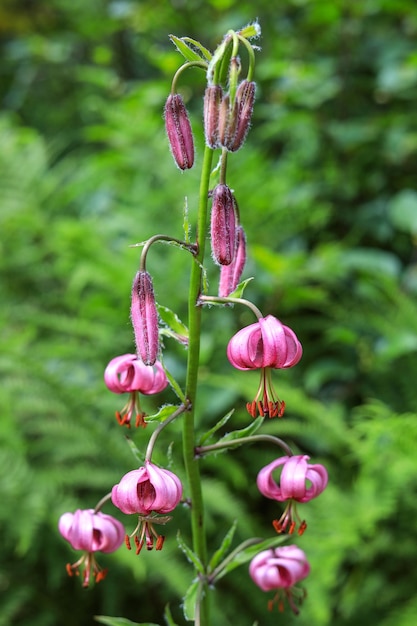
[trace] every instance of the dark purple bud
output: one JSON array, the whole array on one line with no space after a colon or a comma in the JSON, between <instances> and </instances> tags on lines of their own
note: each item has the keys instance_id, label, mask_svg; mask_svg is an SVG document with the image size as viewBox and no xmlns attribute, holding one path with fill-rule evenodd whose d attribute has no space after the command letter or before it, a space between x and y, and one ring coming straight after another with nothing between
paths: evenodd
<instances>
[{"instance_id":1,"label":"dark purple bud","mask_svg":"<svg viewBox=\"0 0 417 626\"><path fill-rule=\"evenodd\" d=\"M240 224L236 230L236 239L237 239L235 255L231 264L221 266L219 288L219 297L226 297L233 293L238 285L246 262L246 236L243 228Z\"/></svg>"},{"instance_id":2,"label":"dark purple bud","mask_svg":"<svg viewBox=\"0 0 417 626\"><path fill-rule=\"evenodd\" d=\"M214 189L212 195L211 228L211 243L213 259L218 265L229 265L232 261L234 257L236 248L236 221L235 204L232 192L226 184L219 184Z\"/></svg>"},{"instance_id":3,"label":"dark purple bud","mask_svg":"<svg viewBox=\"0 0 417 626\"><path fill-rule=\"evenodd\" d=\"M157 359L159 347L158 324L158 316L155 301L152 279L148 272L142 270L137 272L133 282L132 290L131 309L131 317L135 338L138 357L142 360L145 365L153 365Z\"/></svg>"},{"instance_id":4,"label":"dark purple bud","mask_svg":"<svg viewBox=\"0 0 417 626\"><path fill-rule=\"evenodd\" d=\"M165 126L169 141L172 154L177 165L181 170L189 169L193 166L194 160L194 145L191 127L187 112L181 95L177 94L170 94L166 101L164 113L165 115Z\"/></svg>"},{"instance_id":5,"label":"dark purple bud","mask_svg":"<svg viewBox=\"0 0 417 626\"><path fill-rule=\"evenodd\" d=\"M250 126L255 98L256 83L244 80L239 85L236 94L237 118L237 123L235 135L232 142L228 145L226 145L227 149L234 152L238 150L243 144L246 138Z\"/></svg>"},{"instance_id":6,"label":"dark purple bud","mask_svg":"<svg viewBox=\"0 0 417 626\"><path fill-rule=\"evenodd\" d=\"M219 123L220 109L222 101L223 93L221 86L217 85L212 85L207 87L204 98L204 126L206 143L210 148L215 149L219 147Z\"/></svg>"}]
</instances>

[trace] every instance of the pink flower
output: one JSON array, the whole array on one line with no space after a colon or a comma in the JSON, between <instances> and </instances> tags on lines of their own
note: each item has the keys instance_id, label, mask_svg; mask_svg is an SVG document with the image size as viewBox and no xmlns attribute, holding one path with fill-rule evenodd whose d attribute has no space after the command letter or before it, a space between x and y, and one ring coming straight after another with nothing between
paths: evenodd
<instances>
[{"instance_id":1,"label":"pink flower","mask_svg":"<svg viewBox=\"0 0 417 626\"><path fill-rule=\"evenodd\" d=\"M289 545L263 551L256 555L252 560L249 567L249 573L254 582L264 591L279 590L272 600L267 604L270 610L276 601L280 610L283 610L283 600L286 596L293 611L297 614L299 611L295 604L294 599L301 601L303 597L302 591L294 587L295 584L307 577L310 571L310 567L305 554L301 549L294 545Z\"/></svg>"},{"instance_id":2,"label":"pink flower","mask_svg":"<svg viewBox=\"0 0 417 626\"><path fill-rule=\"evenodd\" d=\"M260 492L266 497L280 502L289 501L280 519L272 521L275 528L279 534L287 529L290 535L296 527L295 517L300 523L300 519L296 511L296 502L305 503L318 496L324 491L328 482L328 475L325 467L319 464L308 464L309 457L305 455L295 455L290 457L286 456L277 459L263 468L259 473L257 479L257 485ZM279 483L273 478L273 471L282 466ZM306 522L302 521L299 527L298 534L302 534L307 527Z\"/></svg>"},{"instance_id":3,"label":"pink flower","mask_svg":"<svg viewBox=\"0 0 417 626\"><path fill-rule=\"evenodd\" d=\"M159 348L158 315L156 307L152 278L147 271L139 270L135 276L132 287L131 300L131 319L134 332L137 351L138 355L142 360L145 365L153 365L157 359Z\"/></svg>"},{"instance_id":4,"label":"pink flower","mask_svg":"<svg viewBox=\"0 0 417 626\"><path fill-rule=\"evenodd\" d=\"M228 345L227 352L228 359L236 369L247 370L269 367L276 368L289 368L298 363L302 355L302 347L294 332L288 327L284 325L275 317L269 315L264 318L260 318L257 322L242 329L232 337Z\"/></svg>"},{"instance_id":5,"label":"pink flower","mask_svg":"<svg viewBox=\"0 0 417 626\"><path fill-rule=\"evenodd\" d=\"M83 579L83 587L89 587L91 572L97 583L105 578L108 570L103 570L98 566L93 553L97 552L110 553L118 549L124 540L125 532L123 525L116 519L109 515L89 509L87 510L78 510L74 513L64 513L59 520L58 527L61 534L71 545L74 549L86 552L76 563L67 565L67 571L70 576L79 575L79 567L84 566Z\"/></svg>"},{"instance_id":6,"label":"pink flower","mask_svg":"<svg viewBox=\"0 0 417 626\"><path fill-rule=\"evenodd\" d=\"M270 315L242 329L232 337L227 348L227 355L230 362L235 368L242 370L262 369L260 386L254 400L247 404L247 410L254 417L258 414L272 417L277 416L282 417L286 404L277 397L272 385L270 369L283 369L291 367L298 363L302 355L302 346L294 332L288 327L284 325L276 318Z\"/></svg>"},{"instance_id":7,"label":"pink flower","mask_svg":"<svg viewBox=\"0 0 417 626\"><path fill-rule=\"evenodd\" d=\"M120 424L130 427L130 423L133 413L136 412L136 426L142 425L146 425L144 418L146 414L142 412L139 400L139 393L149 395L161 392L169 384L163 368L160 362L156 361L153 366L147 366L133 354L124 354L111 360L105 370L104 375L105 383L109 390L116 394L129 393L129 400L123 408L121 412L116 412L116 418Z\"/></svg>"},{"instance_id":8,"label":"pink flower","mask_svg":"<svg viewBox=\"0 0 417 626\"><path fill-rule=\"evenodd\" d=\"M114 505L126 514L139 514L139 521L137 527L130 537L134 536L138 555L146 539L147 549L152 549L154 536L157 540L156 545L157 550L162 548L164 537L157 534L153 527L153 523L165 524L171 517L157 517L153 514L166 514L175 509L182 497L182 484L178 477L168 470L160 468L146 460L145 465L128 473L113 487L111 499ZM128 540L126 545L130 548Z\"/></svg>"}]
</instances>

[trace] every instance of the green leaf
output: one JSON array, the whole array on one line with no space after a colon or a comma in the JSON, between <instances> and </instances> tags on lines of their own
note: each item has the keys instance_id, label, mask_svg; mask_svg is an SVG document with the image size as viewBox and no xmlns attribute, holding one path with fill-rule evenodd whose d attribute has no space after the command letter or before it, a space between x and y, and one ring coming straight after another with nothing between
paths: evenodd
<instances>
[{"instance_id":1,"label":"green leaf","mask_svg":"<svg viewBox=\"0 0 417 626\"><path fill-rule=\"evenodd\" d=\"M196 578L191 584L187 590L185 595L183 599L183 610L185 619L188 621L195 622L195 612L197 601L197 593L201 594L201 582Z\"/></svg>"},{"instance_id":2,"label":"green leaf","mask_svg":"<svg viewBox=\"0 0 417 626\"><path fill-rule=\"evenodd\" d=\"M161 407L160 408L157 413L150 415L146 415L145 420L146 423L156 421L162 422L175 412L178 408L178 406L170 404L166 404Z\"/></svg>"},{"instance_id":3,"label":"green leaf","mask_svg":"<svg viewBox=\"0 0 417 626\"><path fill-rule=\"evenodd\" d=\"M139 451L139 450L136 445L131 438L127 437L126 438L127 444L128 444L133 455L138 462L142 465L144 462L145 457L143 453Z\"/></svg>"},{"instance_id":4,"label":"green leaf","mask_svg":"<svg viewBox=\"0 0 417 626\"><path fill-rule=\"evenodd\" d=\"M254 434L258 430L262 424L264 420L263 416L259 416L254 420L246 427L242 429L233 431L223 436L217 443L221 443L235 440L241 438L247 437Z\"/></svg>"},{"instance_id":5,"label":"green leaf","mask_svg":"<svg viewBox=\"0 0 417 626\"><path fill-rule=\"evenodd\" d=\"M147 623L141 623L133 622L127 619L118 617L104 616L94 616L95 621L108 626L159 626L158 624L146 622Z\"/></svg>"},{"instance_id":6,"label":"green leaf","mask_svg":"<svg viewBox=\"0 0 417 626\"><path fill-rule=\"evenodd\" d=\"M189 335L188 329L184 323L180 320L176 313L175 313L167 307L157 304L157 308L160 319L167 325L172 332L172 336L174 336L181 343L186 343ZM181 340L182 337L185 340Z\"/></svg>"},{"instance_id":7,"label":"green leaf","mask_svg":"<svg viewBox=\"0 0 417 626\"><path fill-rule=\"evenodd\" d=\"M217 431L218 430L225 425L230 418L233 413L234 413L234 409L230 411L221 418L211 429L201 436L201 437L199 441L199 445L202 445L210 439Z\"/></svg>"},{"instance_id":8,"label":"green leaf","mask_svg":"<svg viewBox=\"0 0 417 626\"><path fill-rule=\"evenodd\" d=\"M201 53L202 57L209 61L211 60L212 56L211 52L206 48L199 42L196 40L189 37L184 37L183 36L182 41L189 43L193 48L197 48Z\"/></svg>"},{"instance_id":9,"label":"green leaf","mask_svg":"<svg viewBox=\"0 0 417 626\"><path fill-rule=\"evenodd\" d=\"M261 551L270 549L278 546L288 539L284 534L267 540L261 541L258 543L242 549L240 552L238 547L236 553L231 560L226 559L226 563L224 567L220 566L217 568L219 573L216 575L215 580L218 580L238 567L248 562Z\"/></svg>"},{"instance_id":10,"label":"green leaf","mask_svg":"<svg viewBox=\"0 0 417 626\"><path fill-rule=\"evenodd\" d=\"M203 52L204 49L209 56L208 61L211 57L210 53L202 46L202 45L187 37L179 38L173 35L168 36L174 44L178 50L184 57L188 62L201 62L208 59ZM193 43L193 47L189 46L187 42ZM195 50L196 47L203 55Z\"/></svg>"},{"instance_id":11,"label":"green leaf","mask_svg":"<svg viewBox=\"0 0 417 626\"><path fill-rule=\"evenodd\" d=\"M168 379L169 383L179 399L183 402L185 401L185 396L180 386L174 378L166 368L164 364L162 363L165 373Z\"/></svg>"},{"instance_id":12,"label":"green leaf","mask_svg":"<svg viewBox=\"0 0 417 626\"><path fill-rule=\"evenodd\" d=\"M204 574L204 567L199 558L185 542L181 536L180 531L178 531L177 536L177 541L178 545L181 550L185 555L188 561L194 565L196 569L200 574Z\"/></svg>"},{"instance_id":13,"label":"green leaf","mask_svg":"<svg viewBox=\"0 0 417 626\"><path fill-rule=\"evenodd\" d=\"M171 613L169 605L167 604L165 608L164 615L164 616L167 626L178 626L174 621Z\"/></svg>"},{"instance_id":14,"label":"green leaf","mask_svg":"<svg viewBox=\"0 0 417 626\"><path fill-rule=\"evenodd\" d=\"M224 538L219 548L213 555L209 563L208 568L211 572L217 566L228 551L230 547L231 543L233 539L237 524L237 520L235 520L227 533Z\"/></svg>"},{"instance_id":15,"label":"green leaf","mask_svg":"<svg viewBox=\"0 0 417 626\"><path fill-rule=\"evenodd\" d=\"M241 36L247 39L256 38L260 36L261 34L261 29L259 23L255 21L255 22L249 24L238 31Z\"/></svg>"},{"instance_id":16,"label":"green leaf","mask_svg":"<svg viewBox=\"0 0 417 626\"><path fill-rule=\"evenodd\" d=\"M239 283L235 290L230 295L230 297L242 298L244 291L249 283L253 280L254 280L254 277L250 277L240 283Z\"/></svg>"}]
</instances>

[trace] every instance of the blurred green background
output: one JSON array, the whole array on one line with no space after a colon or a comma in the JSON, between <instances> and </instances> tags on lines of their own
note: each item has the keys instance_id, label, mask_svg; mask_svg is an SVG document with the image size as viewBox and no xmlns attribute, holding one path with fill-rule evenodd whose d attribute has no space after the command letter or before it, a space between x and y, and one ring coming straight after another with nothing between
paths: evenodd
<instances>
[{"instance_id":1,"label":"blurred green background","mask_svg":"<svg viewBox=\"0 0 417 626\"><path fill-rule=\"evenodd\" d=\"M331 480L327 491L299 511L308 521L308 531L298 542L309 558L313 569L305 585L309 594L299 617L266 611L267 596L250 581L246 565L223 579L213 593L213 625L296 624L303 626L414 626L417 622L417 413L417 202L416 179L417 133L417 4L411 0L257 0L148 0L3 0L0 9L1 64L0 177L1 286L0 425L0 626L88 626L99 613L162 624L163 608L168 601L177 623L184 623L179 603L193 573L174 541L178 525L188 540L188 511L176 510L163 552L135 555L123 549L99 561L111 569L105 583L83 591L78 580L66 578L65 563L77 557L57 532L57 520L64 511L93 506L135 463L114 415L124 401L106 390L101 376L109 358L133 350L128 296L140 253L129 245L161 231L181 238L185 196L193 219L202 151L201 116L204 77L196 70L180 83L196 130L197 162L195 169L182 175L173 164L164 133L162 111L173 73L182 62L167 35L192 36L213 50L227 29L238 28L258 17L262 28L257 68L258 91L254 120L245 149L230 158L229 184L235 189L248 239L249 261L244 277L255 276L246 293L266 313L274 314L296 331L304 347L304 358L294 370L274 375L275 387L288 406L285 419L267 421L262 430L284 437L299 451L326 465ZM236 543L252 536L272 537L271 519L278 516L279 504L261 498L254 481L258 470L277 455L269 446L252 446L203 460L210 545L214 551L235 518L239 520ZM204 316L199 422L201 432L236 405L229 428L242 428L250 422L243 405L256 391L259 375L232 370L224 350L232 333L254 319L245 310L209 309ZM148 259L159 302L185 318L189 258L178 250L156 245ZM162 437L154 460L163 464L170 445L175 469L181 476L180 425L175 425ZM166 339L165 361L179 380L184 374L185 352ZM143 403L149 413L160 401L175 402L171 390ZM130 434L142 450L152 429ZM207 267L212 293L217 290L217 269ZM121 516L131 532L134 521Z\"/></svg>"}]
</instances>

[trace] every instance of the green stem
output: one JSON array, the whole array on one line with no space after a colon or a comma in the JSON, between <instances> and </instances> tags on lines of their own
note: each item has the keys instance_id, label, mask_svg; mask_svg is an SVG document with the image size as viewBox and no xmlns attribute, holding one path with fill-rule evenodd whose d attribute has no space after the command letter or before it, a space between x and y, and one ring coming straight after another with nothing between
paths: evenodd
<instances>
[{"instance_id":1,"label":"green stem","mask_svg":"<svg viewBox=\"0 0 417 626\"><path fill-rule=\"evenodd\" d=\"M203 564L207 566L207 548L199 460L195 458L194 450L195 446L195 417L200 348L201 320L202 307L198 304L201 288L208 214L208 197L213 151L206 146L204 155L200 185L197 230L197 241L198 249L191 269L188 308L189 338L187 371L185 395L191 409L184 414L183 431L183 447L184 461L190 493L191 505L191 521L193 550ZM200 626L208 626L209 622L208 611L208 588L201 593L202 600L199 608Z\"/></svg>"},{"instance_id":2,"label":"green stem","mask_svg":"<svg viewBox=\"0 0 417 626\"><path fill-rule=\"evenodd\" d=\"M201 456L207 453L230 448L244 444L260 441L268 442L278 446L284 451L287 456L292 456L293 453L289 445L288 445L281 439L272 435L264 434L257 435L252 435L228 441L219 441L218 443L205 446L199 446L195 448L195 452L196 456Z\"/></svg>"}]
</instances>

